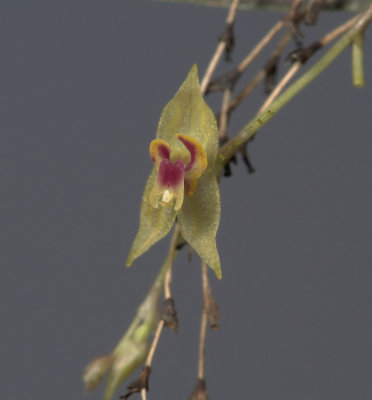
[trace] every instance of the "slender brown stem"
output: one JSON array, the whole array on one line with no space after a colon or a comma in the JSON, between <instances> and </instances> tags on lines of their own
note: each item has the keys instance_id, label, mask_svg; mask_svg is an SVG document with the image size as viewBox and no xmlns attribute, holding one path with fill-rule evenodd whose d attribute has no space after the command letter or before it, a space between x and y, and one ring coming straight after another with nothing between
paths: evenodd
<instances>
[{"instance_id":1,"label":"slender brown stem","mask_svg":"<svg viewBox=\"0 0 372 400\"><path fill-rule=\"evenodd\" d=\"M166 299L171 297L171 291L170 287L172 278L172 276L173 256L175 251L176 244L179 233L179 226L180 225L176 224L174 230L169 249L169 264L166 273L164 285L164 296Z\"/></svg>"},{"instance_id":2,"label":"slender brown stem","mask_svg":"<svg viewBox=\"0 0 372 400\"><path fill-rule=\"evenodd\" d=\"M229 105L231 97L232 91L231 93L231 89L225 89L224 92L222 102L220 117L219 124L219 139L223 141L227 136L228 115Z\"/></svg>"},{"instance_id":3,"label":"slender brown stem","mask_svg":"<svg viewBox=\"0 0 372 400\"><path fill-rule=\"evenodd\" d=\"M236 70L240 73L242 73L249 65L262 51L275 36L282 28L284 26L285 22L282 20L276 23L265 35L260 41L254 48L238 66Z\"/></svg>"},{"instance_id":4,"label":"slender brown stem","mask_svg":"<svg viewBox=\"0 0 372 400\"><path fill-rule=\"evenodd\" d=\"M202 271L202 279L203 301L203 306L201 319L200 336L199 347L198 370L198 379L205 379L205 350L206 336L208 315L207 312L207 304L206 304L209 286L208 277L208 268L207 264L203 260L201 269Z\"/></svg>"},{"instance_id":5,"label":"slender brown stem","mask_svg":"<svg viewBox=\"0 0 372 400\"><path fill-rule=\"evenodd\" d=\"M267 66L268 62L265 67L262 68L244 88L230 103L228 109L228 113L230 113L250 94L265 77L267 73ZM268 61L277 59L282 53L289 43L292 36L291 30L288 30L283 36L278 43L276 47L273 51Z\"/></svg>"},{"instance_id":6,"label":"slender brown stem","mask_svg":"<svg viewBox=\"0 0 372 400\"><path fill-rule=\"evenodd\" d=\"M351 28L354 23L360 18L361 14L358 14L343 24L333 30L327 34L321 39L319 41L323 47L324 46L328 44L328 43L332 41L340 35L342 34L350 28Z\"/></svg>"},{"instance_id":7,"label":"slender brown stem","mask_svg":"<svg viewBox=\"0 0 372 400\"><path fill-rule=\"evenodd\" d=\"M164 326L164 322L163 320L159 320L153 340L146 360L145 365L146 366L151 367L154 355ZM142 400L146 400L147 396L147 392L146 388L141 389L141 394Z\"/></svg>"},{"instance_id":8,"label":"slender brown stem","mask_svg":"<svg viewBox=\"0 0 372 400\"><path fill-rule=\"evenodd\" d=\"M222 55L226 48L226 41L220 41L218 44L214 54L211 59L204 76L201 82L201 91L202 95L205 94L207 88L211 78L215 70ZM233 0L230 6L226 21L226 25L230 25L234 22L239 2L239 0Z\"/></svg>"},{"instance_id":9,"label":"slender brown stem","mask_svg":"<svg viewBox=\"0 0 372 400\"><path fill-rule=\"evenodd\" d=\"M206 338L207 322L208 318L207 313L205 309L203 309L201 317L200 336L199 350L198 369L198 378L201 379L205 379L205 346Z\"/></svg>"},{"instance_id":10,"label":"slender brown stem","mask_svg":"<svg viewBox=\"0 0 372 400\"><path fill-rule=\"evenodd\" d=\"M179 227L176 223L173 233L169 248L168 255L168 264L165 277L164 284L164 295L165 299L169 298L171 297L171 293L170 284L171 286L172 273L173 261L176 248L176 244L179 233ZM151 367L153 360L164 325L164 320L160 319L157 326L155 333L145 364L146 367ZM146 389L142 389L141 392L142 400L146 400Z\"/></svg>"},{"instance_id":11,"label":"slender brown stem","mask_svg":"<svg viewBox=\"0 0 372 400\"><path fill-rule=\"evenodd\" d=\"M287 21L291 21L295 18L297 9L302 0L294 0L291 6L291 8L287 15L281 20L276 23L265 35L258 43L254 48L238 66L237 71L241 74L249 65L262 51L271 41L282 28L286 25Z\"/></svg>"},{"instance_id":12,"label":"slender brown stem","mask_svg":"<svg viewBox=\"0 0 372 400\"><path fill-rule=\"evenodd\" d=\"M231 113L248 95L253 92L253 91L261 81L265 78L266 74L265 68L258 71L258 72L253 78L243 89L230 103L228 109L228 113Z\"/></svg>"},{"instance_id":13,"label":"slender brown stem","mask_svg":"<svg viewBox=\"0 0 372 400\"><path fill-rule=\"evenodd\" d=\"M225 42L219 42L216 49L214 54L208 66L203 79L201 82L201 90L202 94L205 94L208 85L216 67L225 49Z\"/></svg>"},{"instance_id":14,"label":"slender brown stem","mask_svg":"<svg viewBox=\"0 0 372 400\"><path fill-rule=\"evenodd\" d=\"M289 70L284 76L271 93L260 108L257 114L261 113L262 112L269 106L282 90L293 76L296 74L302 65L302 63L298 61L289 69Z\"/></svg>"},{"instance_id":15,"label":"slender brown stem","mask_svg":"<svg viewBox=\"0 0 372 400\"><path fill-rule=\"evenodd\" d=\"M228 15L226 20L226 24L230 24L234 22L237 10L238 4L239 4L239 0L233 0L229 9Z\"/></svg>"},{"instance_id":16,"label":"slender brown stem","mask_svg":"<svg viewBox=\"0 0 372 400\"><path fill-rule=\"evenodd\" d=\"M154 356L164 325L164 321L162 320L160 320L156 329L156 330L151 347L148 354L145 365L147 366L151 366Z\"/></svg>"}]
</instances>

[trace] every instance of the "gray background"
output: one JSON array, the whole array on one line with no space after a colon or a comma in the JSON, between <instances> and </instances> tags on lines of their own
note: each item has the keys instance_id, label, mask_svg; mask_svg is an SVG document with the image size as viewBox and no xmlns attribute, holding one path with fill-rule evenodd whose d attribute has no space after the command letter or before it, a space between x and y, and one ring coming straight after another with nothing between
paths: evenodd
<instances>
[{"instance_id":1,"label":"gray background","mask_svg":"<svg viewBox=\"0 0 372 400\"><path fill-rule=\"evenodd\" d=\"M83 399L82 369L93 356L110 352L126 328L151 283L168 247L167 238L127 269L123 266L138 225L139 205L144 183L152 165L147 151L162 109L178 88L194 61L198 63L202 74L214 49L225 19L226 10L146 1L49 0L0 2L0 117L1 263L0 296L1 318L1 398L6 400L39 399ZM249 151L257 172L249 177L243 165L234 168L234 177L221 181L222 217L217 240L222 262L223 280L210 277L222 313L221 330L207 334L207 381L211 399L247 398L260 400L283 399L349 399L368 400L372 398L371 235L371 179L370 156L372 143L371 112L372 96L370 72L365 90L353 89L350 78L350 55L347 50L330 68L261 130ZM161 339L152 374L150 399L186 399L195 382L201 299L199 261L187 262L185 251L180 254L174 270L174 294L181 324L179 335L166 331ZM239 61L282 14L259 12L240 12L237 19L235 63ZM253 116L264 98L261 88L232 118L230 133L234 133ZM305 29L308 42L349 17L345 13L324 13L317 28ZM367 42L366 71L372 71L372 55ZM86 397L91 400L102 399L102 387ZM214 108L221 101L215 94L207 99ZM249 76L261 65L265 58L259 59ZM231 66L222 65L218 72L230 70Z\"/></svg>"}]
</instances>

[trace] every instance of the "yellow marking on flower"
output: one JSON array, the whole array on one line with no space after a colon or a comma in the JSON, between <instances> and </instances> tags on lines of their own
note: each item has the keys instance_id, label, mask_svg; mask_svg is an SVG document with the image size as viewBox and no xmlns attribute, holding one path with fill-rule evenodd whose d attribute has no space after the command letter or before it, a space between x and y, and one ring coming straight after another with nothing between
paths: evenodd
<instances>
[{"instance_id":1,"label":"yellow marking on flower","mask_svg":"<svg viewBox=\"0 0 372 400\"><path fill-rule=\"evenodd\" d=\"M150 144L149 153L150 151L150 156L157 170L159 170L159 166L162 160L167 159L169 159L171 151L171 147L169 145L165 140L159 139L154 139Z\"/></svg>"},{"instance_id":2,"label":"yellow marking on flower","mask_svg":"<svg viewBox=\"0 0 372 400\"><path fill-rule=\"evenodd\" d=\"M203 147L196 139L188 135L177 134L176 136L185 146L189 150L191 158L190 163L186 167L185 171L186 193L188 196L192 196L194 193L197 185L197 181L202 174L205 170L207 166L207 156Z\"/></svg>"}]
</instances>

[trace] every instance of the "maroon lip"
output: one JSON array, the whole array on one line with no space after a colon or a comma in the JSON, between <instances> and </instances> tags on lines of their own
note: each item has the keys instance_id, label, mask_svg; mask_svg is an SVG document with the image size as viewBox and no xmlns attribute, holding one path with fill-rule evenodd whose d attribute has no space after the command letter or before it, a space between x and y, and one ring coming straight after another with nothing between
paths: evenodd
<instances>
[{"instance_id":1,"label":"maroon lip","mask_svg":"<svg viewBox=\"0 0 372 400\"><path fill-rule=\"evenodd\" d=\"M177 159L173 164L169 159L164 159L160 164L158 174L158 178L161 185L167 187L172 187L176 186L184 180L184 176L185 166L183 162Z\"/></svg>"}]
</instances>

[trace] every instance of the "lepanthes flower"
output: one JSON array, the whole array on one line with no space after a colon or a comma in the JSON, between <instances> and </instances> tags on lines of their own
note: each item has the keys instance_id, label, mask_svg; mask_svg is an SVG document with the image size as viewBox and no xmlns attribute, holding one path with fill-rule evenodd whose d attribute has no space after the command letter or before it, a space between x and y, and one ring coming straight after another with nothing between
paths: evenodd
<instances>
[{"instance_id":1,"label":"lepanthes flower","mask_svg":"<svg viewBox=\"0 0 372 400\"><path fill-rule=\"evenodd\" d=\"M157 172L157 177L153 188L150 194L150 202L153 207L157 209L160 196L161 202L162 206L171 204L174 197L175 203L174 209L177 211L181 208L185 191L188 196L194 195L198 179L207 167L207 159L205 151L198 141L187 135L176 134L176 136L181 143L182 147L172 150L166 141L159 139L153 140L150 145L150 155L155 165Z\"/></svg>"},{"instance_id":2,"label":"lepanthes flower","mask_svg":"<svg viewBox=\"0 0 372 400\"><path fill-rule=\"evenodd\" d=\"M127 262L128 267L136 259L167 234L177 219L182 236L198 254L214 271L219 279L221 276L220 262L216 246L215 238L220 218L220 199L217 181L212 169L218 152L218 142L217 125L213 112L204 101L200 89L196 64L194 65L184 82L174 97L166 106L161 115L157 130L156 138L150 143L150 156L154 164L154 168L148 179L142 200L140 216L140 227L131 249Z\"/></svg>"}]
</instances>

